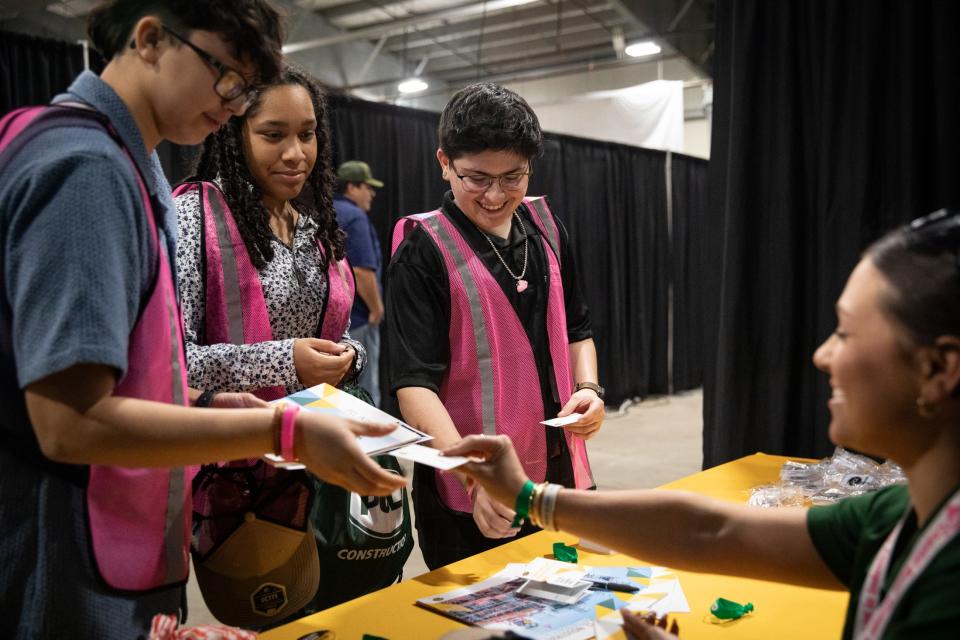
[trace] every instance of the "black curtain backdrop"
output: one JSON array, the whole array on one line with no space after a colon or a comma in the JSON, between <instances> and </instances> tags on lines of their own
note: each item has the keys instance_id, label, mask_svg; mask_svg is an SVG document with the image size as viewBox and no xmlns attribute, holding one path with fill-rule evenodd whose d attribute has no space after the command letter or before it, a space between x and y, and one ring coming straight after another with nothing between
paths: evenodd
<instances>
[{"instance_id":1,"label":"black curtain backdrop","mask_svg":"<svg viewBox=\"0 0 960 640\"><path fill-rule=\"evenodd\" d=\"M835 328L834 304L861 250L883 232L916 216L960 201L960 143L957 35L960 3L917 0L807 0L720 0L716 5L716 70L709 216L705 219L706 256L704 313L704 468L756 451L794 455L821 456L833 449L827 438L828 379L811 364L812 351Z\"/></svg>"},{"instance_id":2,"label":"black curtain backdrop","mask_svg":"<svg viewBox=\"0 0 960 640\"><path fill-rule=\"evenodd\" d=\"M44 104L68 87L72 80L84 69L83 58L83 47L77 44L5 31L0 31L0 114L22 106ZM91 49L89 55L91 69L96 72L102 71L103 63L98 53Z\"/></svg>"},{"instance_id":3,"label":"black curtain backdrop","mask_svg":"<svg viewBox=\"0 0 960 640\"><path fill-rule=\"evenodd\" d=\"M608 404L617 405L624 400L693 388L701 384L703 232L707 182L707 161L674 154L566 136L548 135L545 156L535 163L529 194L546 194L570 232L585 295L591 307L601 380L608 390ZM367 162L386 186L378 191L371 213L387 259L393 222L401 216L436 209L445 190L436 158L438 114L332 95L330 99L335 162L358 158ZM82 46L5 32L0 39L0 81L3 87L2 111L29 104L41 104L65 89L83 67ZM196 149L163 143L157 151L172 184L187 176ZM102 70L102 60L91 50L92 70Z\"/></svg>"},{"instance_id":4,"label":"black curtain backdrop","mask_svg":"<svg viewBox=\"0 0 960 640\"><path fill-rule=\"evenodd\" d=\"M550 135L544 158L536 163L530 195L546 194L569 230L581 280L581 285L590 308L602 382L609 391L608 402L613 405L629 398L667 392L667 282L669 255L666 220L665 153L571 137Z\"/></svg>"},{"instance_id":5,"label":"black curtain backdrop","mask_svg":"<svg viewBox=\"0 0 960 640\"><path fill-rule=\"evenodd\" d=\"M0 114L24 106L45 104L58 94L66 90L76 76L84 70L83 45L13 32L0 31ZM172 181L178 181L185 177L194 152L193 148L174 145L163 141L156 150L164 168ZM88 56L91 72L100 73L105 65L98 52L90 47Z\"/></svg>"},{"instance_id":6,"label":"black curtain backdrop","mask_svg":"<svg viewBox=\"0 0 960 640\"><path fill-rule=\"evenodd\" d=\"M671 211L673 256L671 261L674 333L671 339L674 345L672 366L673 390L678 391L692 389L702 385L704 373L703 363L704 337L703 315L704 297L704 275L709 267L704 259L704 246L707 241L705 231L708 212L708 170L705 162L690 157L671 155L672 200Z\"/></svg>"},{"instance_id":7,"label":"black curtain backdrop","mask_svg":"<svg viewBox=\"0 0 960 640\"><path fill-rule=\"evenodd\" d=\"M545 156L535 162L529 194L545 194L570 231L585 295L590 305L599 357L600 377L607 390L609 404L616 405L626 399L698 387L702 380L701 343L702 226L707 195L707 162L700 159L629 146L548 134ZM369 163L375 176L385 182L370 210L385 253L389 253L389 234L396 219L405 215L436 209L445 190L436 158L438 114L336 96L331 99L335 162L358 158ZM674 304L671 362L670 349L671 340L669 304L672 289ZM673 220L671 244L670 212Z\"/></svg>"}]
</instances>

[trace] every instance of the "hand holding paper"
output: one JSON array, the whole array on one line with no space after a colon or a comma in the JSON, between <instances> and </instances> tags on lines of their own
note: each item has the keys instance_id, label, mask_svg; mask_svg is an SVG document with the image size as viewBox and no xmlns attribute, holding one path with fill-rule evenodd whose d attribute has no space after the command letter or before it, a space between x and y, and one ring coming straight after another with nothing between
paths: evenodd
<instances>
[{"instance_id":1,"label":"hand holding paper","mask_svg":"<svg viewBox=\"0 0 960 640\"><path fill-rule=\"evenodd\" d=\"M582 389L573 393L557 416L561 418L573 413L578 413L582 415L576 422L564 426L568 431L574 435L585 440L592 438L599 431L605 418L605 410L604 401L599 398L596 393L589 389Z\"/></svg>"},{"instance_id":2,"label":"hand holding paper","mask_svg":"<svg viewBox=\"0 0 960 640\"><path fill-rule=\"evenodd\" d=\"M302 410L296 417L296 433L295 444L297 457L320 479L364 496L374 496L387 495L406 485L406 480L401 476L390 473L382 468L363 451L359 443L360 435L374 439L389 437L391 427L387 425L360 424L335 416L325 416Z\"/></svg>"},{"instance_id":3,"label":"hand holding paper","mask_svg":"<svg viewBox=\"0 0 960 640\"><path fill-rule=\"evenodd\" d=\"M556 427L563 427L577 422L583 415L582 413L575 412L566 416L554 418L542 421L541 424Z\"/></svg>"},{"instance_id":4,"label":"hand holding paper","mask_svg":"<svg viewBox=\"0 0 960 640\"><path fill-rule=\"evenodd\" d=\"M362 450L369 455L379 455L410 444L419 443L432 439L430 436L351 395L327 384L321 384L293 394L274 402L287 402L300 405L303 410L313 413L330 414L362 424L371 425L392 425L394 428L386 432L379 428L366 432L357 430L357 441Z\"/></svg>"},{"instance_id":5,"label":"hand holding paper","mask_svg":"<svg viewBox=\"0 0 960 640\"><path fill-rule=\"evenodd\" d=\"M390 453L395 457L430 466L442 470L451 470L464 464L471 461L470 458L458 456L443 456L439 450L417 444L413 444L401 448L392 450Z\"/></svg>"}]
</instances>

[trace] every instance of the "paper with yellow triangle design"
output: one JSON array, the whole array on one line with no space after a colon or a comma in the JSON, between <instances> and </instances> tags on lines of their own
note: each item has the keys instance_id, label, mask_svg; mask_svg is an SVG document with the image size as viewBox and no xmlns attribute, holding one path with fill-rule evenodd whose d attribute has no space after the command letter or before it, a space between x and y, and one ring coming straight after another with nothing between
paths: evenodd
<instances>
[{"instance_id":1,"label":"paper with yellow triangle design","mask_svg":"<svg viewBox=\"0 0 960 640\"><path fill-rule=\"evenodd\" d=\"M362 422L394 423L401 427L392 433L385 436L358 436L358 442L363 450L371 455L383 453L408 445L429 440L430 436L416 430L401 421L330 385L324 383L292 394L275 402L293 402L306 409L323 413L335 413Z\"/></svg>"}]
</instances>

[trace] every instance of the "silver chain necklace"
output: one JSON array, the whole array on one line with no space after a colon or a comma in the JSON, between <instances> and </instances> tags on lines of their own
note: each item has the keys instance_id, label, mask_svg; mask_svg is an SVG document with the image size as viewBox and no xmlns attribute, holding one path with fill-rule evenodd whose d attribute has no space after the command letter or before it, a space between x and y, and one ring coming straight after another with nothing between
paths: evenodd
<instances>
[{"instance_id":1,"label":"silver chain necklace","mask_svg":"<svg viewBox=\"0 0 960 640\"><path fill-rule=\"evenodd\" d=\"M510 276L517 281L516 288L517 292L521 293L527 289L528 285L528 281L524 278L528 262L528 238L525 227L521 217L514 211L514 217L519 223L524 236L524 253L523 266L519 275L514 274L497 248L495 244L487 234L483 233L484 237L487 241L502 265Z\"/></svg>"}]
</instances>

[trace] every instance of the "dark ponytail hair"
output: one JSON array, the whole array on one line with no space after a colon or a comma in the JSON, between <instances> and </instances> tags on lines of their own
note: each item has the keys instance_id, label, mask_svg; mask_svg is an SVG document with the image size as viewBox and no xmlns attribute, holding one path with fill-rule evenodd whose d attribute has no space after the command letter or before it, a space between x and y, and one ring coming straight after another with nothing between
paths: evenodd
<instances>
[{"instance_id":1,"label":"dark ponytail hair","mask_svg":"<svg viewBox=\"0 0 960 640\"><path fill-rule=\"evenodd\" d=\"M219 34L232 48L233 56L239 60L249 59L257 69L259 81L271 81L281 68L283 36L280 15L267 0L110 0L101 4L91 11L87 19L87 34L94 48L108 61L124 51L131 37L132 30L139 20L146 16L157 16L172 28L183 31L185 36L195 29Z\"/></svg>"},{"instance_id":2,"label":"dark ponytail hair","mask_svg":"<svg viewBox=\"0 0 960 640\"><path fill-rule=\"evenodd\" d=\"M294 201L300 214L308 216L317 222L316 238L321 242L327 255L339 260L345 256L345 235L338 226L333 205L334 176L331 151L332 146L326 98L322 89L306 72L291 65L286 67L272 84L260 88L255 100L242 117L233 117L215 133L207 138L193 173L196 179L207 181L218 179L253 264L260 270L275 256L271 243L272 234L269 224L269 215L262 202L262 192L250 173L244 149L243 131L246 118L257 114L262 106L263 95L274 87L296 85L303 87L310 96L317 122L316 133L317 159L303 189Z\"/></svg>"},{"instance_id":3,"label":"dark ponytail hair","mask_svg":"<svg viewBox=\"0 0 960 640\"><path fill-rule=\"evenodd\" d=\"M885 278L892 291L882 302L887 312L901 324L917 344L931 344L940 336L949 334L960 336L960 209L943 209L891 232L876 242L867 250L866 255Z\"/></svg>"}]
</instances>

